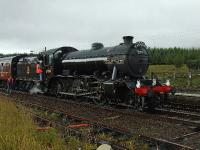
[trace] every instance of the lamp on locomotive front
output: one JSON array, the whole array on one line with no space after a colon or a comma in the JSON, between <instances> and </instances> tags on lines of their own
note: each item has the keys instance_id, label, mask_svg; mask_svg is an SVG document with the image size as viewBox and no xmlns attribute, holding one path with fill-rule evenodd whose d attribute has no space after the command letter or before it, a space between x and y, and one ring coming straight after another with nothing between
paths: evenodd
<instances>
[{"instance_id":1,"label":"lamp on locomotive front","mask_svg":"<svg viewBox=\"0 0 200 150\"><path fill-rule=\"evenodd\" d=\"M166 81L166 85L169 86L170 86L170 80L168 78Z\"/></svg>"},{"instance_id":2,"label":"lamp on locomotive front","mask_svg":"<svg viewBox=\"0 0 200 150\"><path fill-rule=\"evenodd\" d=\"M155 86L157 83L156 79L153 79L152 82L152 86Z\"/></svg>"},{"instance_id":3,"label":"lamp on locomotive front","mask_svg":"<svg viewBox=\"0 0 200 150\"><path fill-rule=\"evenodd\" d=\"M141 84L140 80L137 80L136 87L137 88L141 88Z\"/></svg>"}]
</instances>

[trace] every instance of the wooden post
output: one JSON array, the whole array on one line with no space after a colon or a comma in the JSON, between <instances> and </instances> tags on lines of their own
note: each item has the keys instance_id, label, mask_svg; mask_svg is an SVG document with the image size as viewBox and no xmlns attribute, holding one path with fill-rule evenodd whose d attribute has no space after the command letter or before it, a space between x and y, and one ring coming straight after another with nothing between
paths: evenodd
<instances>
[{"instance_id":1,"label":"wooden post","mask_svg":"<svg viewBox=\"0 0 200 150\"><path fill-rule=\"evenodd\" d=\"M191 84L191 81L192 75L190 71L188 74L188 88Z\"/></svg>"},{"instance_id":2,"label":"wooden post","mask_svg":"<svg viewBox=\"0 0 200 150\"><path fill-rule=\"evenodd\" d=\"M173 77L175 83L176 77L176 72L174 72Z\"/></svg>"}]
</instances>

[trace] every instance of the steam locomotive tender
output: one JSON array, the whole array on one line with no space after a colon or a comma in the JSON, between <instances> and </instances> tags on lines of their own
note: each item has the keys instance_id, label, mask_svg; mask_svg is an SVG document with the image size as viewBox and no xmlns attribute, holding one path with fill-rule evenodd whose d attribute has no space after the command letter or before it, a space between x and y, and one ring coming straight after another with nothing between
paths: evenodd
<instances>
[{"instance_id":1,"label":"steam locomotive tender","mask_svg":"<svg viewBox=\"0 0 200 150\"><path fill-rule=\"evenodd\" d=\"M113 47L104 47L102 43L93 43L90 50L83 50L79 51L72 47L61 47L56 49L52 49L41 53L37 56L17 56L10 59L11 64L9 69L7 70L9 75L13 77L16 81L15 87L21 90L30 90L34 87L36 83L40 83L42 90L46 93L60 97L66 97L68 98L93 100L95 103L100 104L110 103L131 105L137 109L142 109L146 107L151 108L165 101L168 94L174 92L173 88L169 85L163 85L159 83L153 84L153 80L144 79L143 77L147 71L149 64L149 57L146 45L142 42L132 43L133 37L129 36L123 36L124 43ZM38 63L40 63L43 71L42 74L43 78L41 82L39 76L36 72ZM0 81L5 81L1 74ZM0 58L0 62L3 62L5 58Z\"/></svg>"}]
</instances>

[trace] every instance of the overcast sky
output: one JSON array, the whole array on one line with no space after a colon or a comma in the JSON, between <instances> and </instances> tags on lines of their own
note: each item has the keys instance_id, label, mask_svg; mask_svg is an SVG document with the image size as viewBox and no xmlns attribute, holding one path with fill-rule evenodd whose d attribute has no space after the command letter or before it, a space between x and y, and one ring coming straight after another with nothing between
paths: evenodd
<instances>
[{"instance_id":1,"label":"overcast sky","mask_svg":"<svg viewBox=\"0 0 200 150\"><path fill-rule=\"evenodd\" d=\"M110 46L118 44L122 41L121 37L125 35L132 35L135 37L134 41L144 41L149 47L172 47L176 46L181 47L200 47L200 0L0 0L0 53L25 52L30 52L30 50L38 51L43 49L46 45L47 49L62 46L73 46L79 49L89 49L92 42L102 42L106 46Z\"/></svg>"}]
</instances>

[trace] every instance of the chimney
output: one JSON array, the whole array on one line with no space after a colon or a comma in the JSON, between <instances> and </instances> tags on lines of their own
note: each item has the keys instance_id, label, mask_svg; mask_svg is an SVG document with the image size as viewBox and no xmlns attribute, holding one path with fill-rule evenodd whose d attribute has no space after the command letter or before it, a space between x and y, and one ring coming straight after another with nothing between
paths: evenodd
<instances>
[{"instance_id":1,"label":"chimney","mask_svg":"<svg viewBox=\"0 0 200 150\"><path fill-rule=\"evenodd\" d=\"M105 46L101 43L95 42L97 43L93 43L91 49L94 50L96 50L101 49Z\"/></svg>"},{"instance_id":2,"label":"chimney","mask_svg":"<svg viewBox=\"0 0 200 150\"><path fill-rule=\"evenodd\" d=\"M129 45L132 44L133 38L135 37L129 36L123 36L124 43L125 45Z\"/></svg>"}]
</instances>

